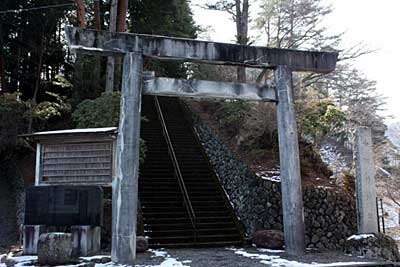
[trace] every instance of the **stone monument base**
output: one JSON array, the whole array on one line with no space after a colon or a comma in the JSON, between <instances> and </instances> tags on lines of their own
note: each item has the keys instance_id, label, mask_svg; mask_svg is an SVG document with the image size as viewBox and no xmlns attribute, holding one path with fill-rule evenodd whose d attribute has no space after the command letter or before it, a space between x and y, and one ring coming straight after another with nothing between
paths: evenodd
<instances>
[{"instance_id":1,"label":"stone monument base","mask_svg":"<svg viewBox=\"0 0 400 267\"><path fill-rule=\"evenodd\" d=\"M397 245L395 241L390 237L386 235L380 233L378 234L366 234L354 235L348 238L345 244L345 252L354 256L360 256L368 258L372 258L381 259L392 261L399 261L400 257Z\"/></svg>"}]
</instances>

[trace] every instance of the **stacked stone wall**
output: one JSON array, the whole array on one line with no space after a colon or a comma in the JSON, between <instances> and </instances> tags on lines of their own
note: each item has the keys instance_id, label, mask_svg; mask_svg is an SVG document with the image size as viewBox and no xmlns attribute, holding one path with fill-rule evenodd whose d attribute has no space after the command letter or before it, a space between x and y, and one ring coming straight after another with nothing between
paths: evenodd
<instances>
[{"instance_id":1,"label":"stacked stone wall","mask_svg":"<svg viewBox=\"0 0 400 267\"><path fill-rule=\"evenodd\" d=\"M236 159L225 145L221 143L211 129L195 116L194 121L194 128L197 133L202 144L231 202L236 214L244 225L247 235L251 236L256 230L267 229L283 230L281 195L280 182L262 179L251 172L245 164ZM309 248L316 248L321 250L342 249L347 238L356 232L356 215L355 198L334 188L317 187L303 189L304 211L306 230L306 243Z\"/></svg>"}]
</instances>

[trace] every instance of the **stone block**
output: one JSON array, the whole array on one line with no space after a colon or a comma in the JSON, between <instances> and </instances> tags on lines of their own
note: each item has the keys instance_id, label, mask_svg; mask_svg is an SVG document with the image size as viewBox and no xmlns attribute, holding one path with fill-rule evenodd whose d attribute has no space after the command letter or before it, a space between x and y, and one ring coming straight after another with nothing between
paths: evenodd
<instances>
[{"instance_id":1,"label":"stone block","mask_svg":"<svg viewBox=\"0 0 400 267\"><path fill-rule=\"evenodd\" d=\"M68 233L46 233L40 235L38 243L38 248L37 252L38 256L38 263L41 265L60 265L78 262L77 256L73 250L72 241L72 235Z\"/></svg>"},{"instance_id":2,"label":"stone block","mask_svg":"<svg viewBox=\"0 0 400 267\"><path fill-rule=\"evenodd\" d=\"M138 236L136 239L136 251L140 253L145 252L148 248L149 244L148 243L147 237L146 239L144 236Z\"/></svg>"},{"instance_id":3,"label":"stone block","mask_svg":"<svg viewBox=\"0 0 400 267\"><path fill-rule=\"evenodd\" d=\"M282 231L274 230L258 230L260 231L256 231L253 235L253 242L256 246L260 248L279 249L283 248L284 244L284 235Z\"/></svg>"}]
</instances>

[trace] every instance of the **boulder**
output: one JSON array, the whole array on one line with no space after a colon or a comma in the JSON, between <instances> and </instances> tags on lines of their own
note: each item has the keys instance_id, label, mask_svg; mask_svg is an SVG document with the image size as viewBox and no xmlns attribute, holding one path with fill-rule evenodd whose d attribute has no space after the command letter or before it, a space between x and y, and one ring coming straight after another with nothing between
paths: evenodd
<instances>
[{"instance_id":1,"label":"boulder","mask_svg":"<svg viewBox=\"0 0 400 267\"><path fill-rule=\"evenodd\" d=\"M348 238L345 243L345 252L356 256L360 256L370 258L374 258L387 260L392 261L399 261L400 257L397 245L395 241L390 237L381 233L377 234L370 234L354 235Z\"/></svg>"},{"instance_id":2,"label":"boulder","mask_svg":"<svg viewBox=\"0 0 400 267\"><path fill-rule=\"evenodd\" d=\"M143 236L138 236L136 239L136 251L140 253L141 253L145 252L148 248L148 242L147 238L146 238Z\"/></svg>"},{"instance_id":3,"label":"boulder","mask_svg":"<svg viewBox=\"0 0 400 267\"><path fill-rule=\"evenodd\" d=\"M76 254L73 250L72 235L68 233L46 233L40 235L38 243L38 263L42 265L60 265L70 263L74 263L78 262Z\"/></svg>"},{"instance_id":4,"label":"boulder","mask_svg":"<svg viewBox=\"0 0 400 267\"><path fill-rule=\"evenodd\" d=\"M284 235L282 231L276 230L257 230L253 235L253 239L252 237L253 242L257 247L264 248L275 249L279 249L283 248L284 244Z\"/></svg>"}]
</instances>

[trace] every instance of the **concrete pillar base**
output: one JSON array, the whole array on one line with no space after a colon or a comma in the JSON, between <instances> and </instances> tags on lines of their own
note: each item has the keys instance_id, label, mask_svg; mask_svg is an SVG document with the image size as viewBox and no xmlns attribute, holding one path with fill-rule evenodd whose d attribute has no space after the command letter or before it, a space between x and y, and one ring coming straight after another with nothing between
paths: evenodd
<instances>
[{"instance_id":1,"label":"concrete pillar base","mask_svg":"<svg viewBox=\"0 0 400 267\"><path fill-rule=\"evenodd\" d=\"M39 238L41 234L46 232L46 230L47 230L45 225L24 225L23 228L23 254L26 255L36 255L37 253L37 247Z\"/></svg>"}]
</instances>

